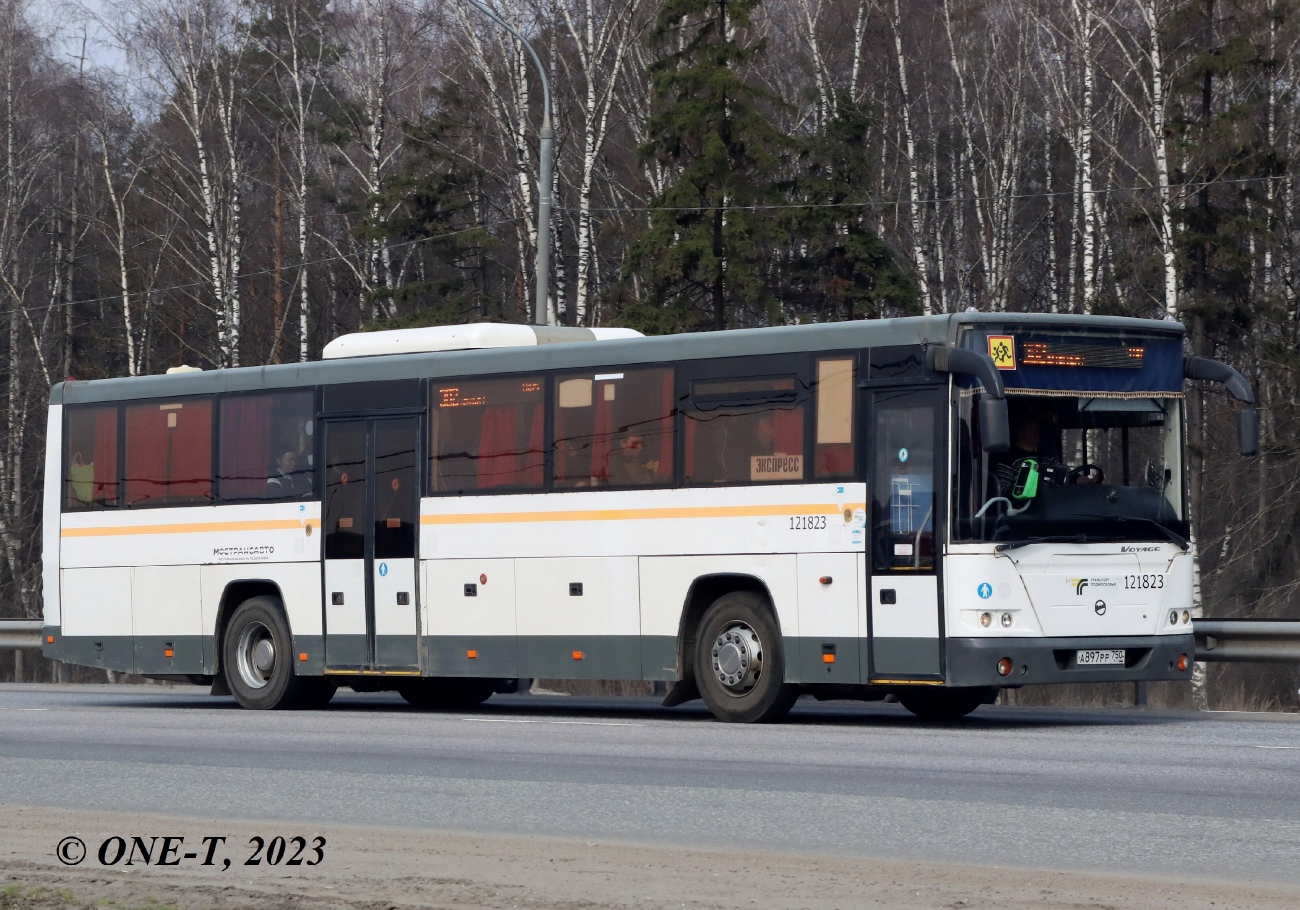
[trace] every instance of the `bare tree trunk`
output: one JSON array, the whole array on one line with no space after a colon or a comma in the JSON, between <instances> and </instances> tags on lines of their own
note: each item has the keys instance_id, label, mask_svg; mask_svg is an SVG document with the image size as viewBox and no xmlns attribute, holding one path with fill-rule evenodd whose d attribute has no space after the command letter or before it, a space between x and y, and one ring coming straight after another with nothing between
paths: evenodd
<instances>
[{"instance_id":1,"label":"bare tree trunk","mask_svg":"<svg viewBox=\"0 0 1300 910\"><path fill-rule=\"evenodd\" d=\"M933 308L928 281L928 265L923 246L923 234L919 185L920 179L910 107L911 100L908 88L906 63L901 34L901 16L899 0L893 0L893 16L892 21L897 68L901 98L900 113L906 146L909 191L907 203L910 211L913 251L923 314L932 315Z\"/></svg>"}]
</instances>

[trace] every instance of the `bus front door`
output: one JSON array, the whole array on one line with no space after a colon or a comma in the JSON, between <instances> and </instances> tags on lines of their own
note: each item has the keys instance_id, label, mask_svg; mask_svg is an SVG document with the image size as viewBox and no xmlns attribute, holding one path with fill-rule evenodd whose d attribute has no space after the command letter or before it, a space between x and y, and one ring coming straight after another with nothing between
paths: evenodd
<instances>
[{"instance_id":1,"label":"bus front door","mask_svg":"<svg viewBox=\"0 0 1300 910\"><path fill-rule=\"evenodd\" d=\"M330 420L325 426L324 601L327 670L333 671L416 673L419 669L417 564L419 420L415 417Z\"/></svg>"},{"instance_id":2,"label":"bus front door","mask_svg":"<svg viewBox=\"0 0 1300 910\"><path fill-rule=\"evenodd\" d=\"M907 681L925 682L941 679L941 629L936 528L941 527L942 497L935 494L943 489L942 426L942 393L938 388L876 389L869 395L871 464L869 491L872 512L868 562L871 578L869 612L870 648L870 677L872 682Z\"/></svg>"}]
</instances>

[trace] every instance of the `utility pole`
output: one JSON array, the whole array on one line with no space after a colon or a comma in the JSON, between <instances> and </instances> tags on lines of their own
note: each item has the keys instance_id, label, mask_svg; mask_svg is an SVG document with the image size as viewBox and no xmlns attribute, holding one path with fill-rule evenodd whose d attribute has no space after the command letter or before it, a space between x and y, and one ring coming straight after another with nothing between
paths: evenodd
<instances>
[{"instance_id":1,"label":"utility pole","mask_svg":"<svg viewBox=\"0 0 1300 910\"><path fill-rule=\"evenodd\" d=\"M550 88L545 69L533 47L518 30L479 0L467 0L470 4L505 29L523 45L536 67L542 85L544 113L540 129L537 246L535 266L536 274L536 294L533 323L539 325L548 325L550 321L548 303L549 293L551 196L553 145L554 134L552 125Z\"/></svg>"}]
</instances>

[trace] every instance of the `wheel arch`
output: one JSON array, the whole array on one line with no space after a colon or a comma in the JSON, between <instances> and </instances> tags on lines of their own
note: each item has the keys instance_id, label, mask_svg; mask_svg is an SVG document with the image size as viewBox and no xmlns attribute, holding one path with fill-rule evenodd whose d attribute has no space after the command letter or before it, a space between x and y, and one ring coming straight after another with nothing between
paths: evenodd
<instances>
[{"instance_id":1,"label":"wheel arch","mask_svg":"<svg viewBox=\"0 0 1300 910\"><path fill-rule=\"evenodd\" d=\"M699 576L693 581L685 597L677 635L677 662L678 678L682 680L694 679L694 645L700 622L709 606L722 596L738 591L748 591L761 596L780 634L781 630L780 619L768 584L757 576L744 573L715 573Z\"/></svg>"},{"instance_id":2,"label":"wheel arch","mask_svg":"<svg viewBox=\"0 0 1300 910\"><path fill-rule=\"evenodd\" d=\"M239 605L254 597L266 596L276 600L285 623L291 634L293 630L279 585L270 579L239 579L228 583L223 591L219 604L213 638L213 672L219 679L221 675L220 661L226 629L230 619Z\"/></svg>"}]
</instances>

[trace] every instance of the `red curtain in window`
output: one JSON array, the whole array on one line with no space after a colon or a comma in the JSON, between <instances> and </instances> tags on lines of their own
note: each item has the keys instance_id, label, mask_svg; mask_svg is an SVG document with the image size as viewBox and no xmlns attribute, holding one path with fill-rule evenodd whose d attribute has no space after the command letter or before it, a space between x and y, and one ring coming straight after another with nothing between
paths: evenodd
<instances>
[{"instance_id":1,"label":"red curtain in window","mask_svg":"<svg viewBox=\"0 0 1300 910\"><path fill-rule=\"evenodd\" d=\"M126 502L128 506L152 500L166 495L170 444L167 414L154 405L129 406L126 410Z\"/></svg>"},{"instance_id":2,"label":"red curtain in window","mask_svg":"<svg viewBox=\"0 0 1300 910\"><path fill-rule=\"evenodd\" d=\"M672 418L673 402L673 371L667 370L663 373L661 412L665 416L660 419L657 427L660 441L656 476L660 478L671 478L673 474L673 422Z\"/></svg>"},{"instance_id":3,"label":"red curtain in window","mask_svg":"<svg viewBox=\"0 0 1300 910\"><path fill-rule=\"evenodd\" d=\"M775 452L790 455L801 454L803 450L803 440L804 420L803 407L792 410L779 410L774 413Z\"/></svg>"},{"instance_id":4,"label":"red curtain in window","mask_svg":"<svg viewBox=\"0 0 1300 910\"><path fill-rule=\"evenodd\" d=\"M518 473L517 424L518 408L512 405L486 407L483 418L477 462L477 487L484 489L517 483Z\"/></svg>"},{"instance_id":5,"label":"red curtain in window","mask_svg":"<svg viewBox=\"0 0 1300 910\"><path fill-rule=\"evenodd\" d=\"M210 401L187 402L179 414L176 428L170 430L172 437L171 473L168 495L172 500L193 501L196 505L212 501L212 406Z\"/></svg>"},{"instance_id":6,"label":"red curtain in window","mask_svg":"<svg viewBox=\"0 0 1300 910\"><path fill-rule=\"evenodd\" d=\"M534 407L533 412L528 447L525 457L526 462L523 474L523 483L532 486L541 486L543 482L544 454L543 450L544 412L542 403L538 402Z\"/></svg>"},{"instance_id":7,"label":"red curtain in window","mask_svg":"<svg viewBox=\"0 0 1300 910\"><path fill-rule=\"evenodd\" d=\"M266 482L274 470L274 460L278 453L270 452L270 442L273 399L270 395L227 399L221 403L220 474L220 493L224 499L241 499L260 498L266 495Z\"/></svg>"},{"instance_id":8,"label":"red curtain in window","mask_svg":"<svg viewBox=\"0 0 1300 910\"><path fill-rule=\"evenodd\" d=\"M95 414L93 433L93 480L92 501L110 503L117 499L118 470L118 420L117 407L98 409Z\"/></svg>"},{"instance_id":9,"label":"red curtain in window","mask_svg":"<svg viewBox=\"0 0 1300 910\"><path fill-rule=\"evenodd\" d=\"M613 412L614 402L603 399L605 385L597 385L596 419L592 443L591 477L608 483L610 472L610 461L614 428Z\"/></svg>"}]
</instances>

